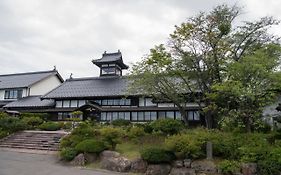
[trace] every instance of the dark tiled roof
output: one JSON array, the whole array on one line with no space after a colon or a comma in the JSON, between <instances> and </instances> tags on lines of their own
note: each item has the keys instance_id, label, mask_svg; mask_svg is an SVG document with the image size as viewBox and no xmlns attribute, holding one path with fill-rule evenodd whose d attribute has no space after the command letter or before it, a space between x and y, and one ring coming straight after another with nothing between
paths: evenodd
<instances>
[{"instance_id":1,"label":"dark tiled roof","mask_svg":"<svg viewBox=\"0 0 281 175\"><path fill-rule=\"evenodd\" d=\"M100 67L102 64L107 63L115 63L119 65L122 69L128 69L128 66L125 64L124 63L122 57L122 53L119 51L115 53L107 53L105 52L102 56L102 58L91 61L96 65Z\"/></svg>"},{"instance_id":2,"label":"dark tiled roof","mask_svg":"<svg viewBox=\"0 0 281 175\"><path fill-rule=\"evenodd\" d=\"M57 75L59 79L63 82L63 80L55 69L50 71L32 72L25 73L9 74L4 75L0 75L0 89L15 88L29 87L30 86L52 75Z\"/></svg>"},{"instance_id":3,"label":"dark tiled roof","mask_svg":"<svg viewBox=\"0 0 281 175\"><path fill-rule=\"evenodd\" d=\"M104 77L86 78L69 79L67 80L61 85L45 95L41 98L67 98L88 97L93 97L114 96L126 96L127 94L127 90L129 83L129 81L127 77L123 76L124 77L114 76L108 76Z\"/></svg>"},{"instance_id":4,"label":"dark tiled roof","mask_svg":"<svg viewBox=\"0 0 281 175\"><path fill-rule=\"evenodd\" d=\"M40 96L28 96L7 104L7 105L4 106L4 108L15 108L36 107L54 107L55 105L55 104L54 100L47 100L49 99L42 100L41 101Z\"/></svg>"},{"instance_id":5,"label":"dark tiled roof","mask_svg":"<svg viewBox=\"0 0 281 175\"><path fill-rule=\"evenodd\" d=\"M1 107L13 101L5 100L0 100L0 107Z\"/></svg>"}]
</instances>

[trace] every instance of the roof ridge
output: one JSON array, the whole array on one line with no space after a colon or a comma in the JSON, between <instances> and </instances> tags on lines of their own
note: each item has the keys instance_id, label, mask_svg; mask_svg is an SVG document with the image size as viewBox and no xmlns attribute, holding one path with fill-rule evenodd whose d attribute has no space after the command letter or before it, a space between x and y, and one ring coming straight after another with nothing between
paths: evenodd
<instances>
[{"instance_id":1,"label":"roof ridge","mask_svg":"<svg viewBox=\"0 0 281 175\"><path fill-rule=\"evenodd\" d=\"M57 72L57 70L51 70L47 71L38 71L30 72L18 73L8 74L4 74L0 75L0 77L7 76L23 75L37 74L46 73Z\"/></svg>"},{"instance_id":2,"label":"roof ridge","mask_svg":"<svg viewBox=\"0 0 281 175\"><path fill-rule=\"evenodd\" d=\"M123 76L111 76L97 77L84 77L76 78L66 79L66 81L77 81L90 80L105 79L123 79L129 77L125 75Z\"/></svg>"}]
</instances>

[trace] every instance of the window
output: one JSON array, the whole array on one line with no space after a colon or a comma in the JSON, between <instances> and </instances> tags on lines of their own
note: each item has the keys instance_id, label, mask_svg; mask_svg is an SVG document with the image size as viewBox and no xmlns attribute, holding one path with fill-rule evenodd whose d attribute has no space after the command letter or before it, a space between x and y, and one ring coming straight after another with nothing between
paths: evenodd
<instances>
[{"instance_id":1,"label":"window","mask_svg":"<svg viewBox=\"0 0 281 175\"><path fill-rule=\"evenodd\" d=\"M157 112L151 112L151 120L157 120Z\"/></svg>"},{"instance_id":2,"label":"window","mask_svg":"<svg viewBox=\"0 0 281 175\"><path fill-rule=\"evenodd\" d=\"M62 101L56 101L56 106L57 108L61 108L62 106Z\"/></svg>"},{"instance_id":3,"label":"window","mask_svg":"<svg viewBox=\"0 0 281 175\"><path fill-rule=\"evenodd\" d=\"M102 105L107 105L108 104L108 100L102 100Z\"/></svg>"},{"instance_id":4,"label":"window","mask_svg":"<svg viewBox=\"0 0 281 175\"><path fill-rule=\"evenodd\" d=\"M166 115L165 111L162 111L158 112L158 117L159 119L163 119L167 116Z\"/></svg>"},{"instance_id":5,"label":"window","mask_svg":"<svg viewBox=\"0 0 281 175\"><path fill-rule=\"evenodd\" d=\"M199 121L200 120L200 116L199 111L188 111L188 120L195 121Z\"/></svg>"},{"instance_id":6,"label":"window","mask_svg":"<svg viewBox=\"0 0 281 175\"><path fill-rule=\"evenodd\" d=\"M114 120L118 119L118 113L117 112L113 112L112 115L112 120Z\"/></svg>"},{"instance_id":7,"label":"window","mask_svg":"<svg viewBox=\"0 0 281 175\"><path fill-rule=\"evenodd\" d=\"M85 100L79 100L78 103L79 103L79 107L82 106L86 104Z\"/></svg>"},{"instance_id":8,"label":"window","mask_svg":"<svg viewBox=\"0 0 281 175\"><path fill-rule=\"evenodd\" d=\"M108 121L111 121L112 119L112 113L111 112L107 112L107 113L106 117Z\"/></svg>"},{"instance_id":9,"label":"window","mask_svg":"<svg viewBox=\"0 0 281 175\"><path fill-rule=\"evenodd\" d=\"M64 108L70 107L70 100L64 100L63 103L63 107L66 107Z\"/></svg>"},{"instance_id":10,"label":"window","mask_svg":"<svg viewBox=\"0 0 281 175\"><path fill-rule=\"evenodd\" d=\"M178 111L175 112L176 118L176 119L181 120L182 120L181 113Z\"/></svg>"},{"instance_id":11,"label":"window","mask_svg":"<svg viewBox=\"0 0 281 175\"><path fill-rule=\"evenodd\" d=\"M131 99L125 99L125 104L126 106L130 106L131 104Z\"/></svg>"},{"instance_id":12,"label":"window","mask_svg":"<svg viewBox=\"0 0 281 175\"><path fill-rule=\"evenodd\" d=\"M132 121L137 121L138 120L137 113L138 112L132 112Z\"/></svg>"},{"instance_id":13,"label":"window","mask_svg":"<svg viewBox=\"0 0 281 175\"><path fill-rule=\"evenodd\" d=\"M109 99L107 102L107 105L112 106L113 104L113 99Z\"/></svg>"},{"instance_id":14,"label":"window","mask_svg":"<svg viewBox=\"0 0 281 175\"><path fill-rule=\"evenodd\" d=\"M101 112L101 119L102 121L106 121L106 112Z\"/></svg>"},{"instance_id":15,"label":"window","mask_svg":"<svg viewBox=\"0 0 281 175\"><path fill-rule=\"evenodd\" d=\"M150 120L150 116L151 112L145 112L144 115L146 117L144 117L146 121L149 121Z\"/></svg>"},{"instance_id":16,"label":"window","mask_svg":"<svg viewBox=\"0 0 281 175\"><path fill-rule=\"evenodd\" d=\"M138 112L138 119L139 121L143 121L144 119L144 112Z\"/></svg>"},{"instance_id":17,"label":"window","mask_svg":"<svg viewBox=\"0 0 281 175\"><path fill-rule=\"evenodd\" d=\"M130 112L125 112L125 120L130 120Z\"/></svg>"},{"instance_id":18,"label":"window","mask_svg":"<svg viewBox=\"0 0 281 175\"><path fill-rule=\"evenodd\" d=\"M21 89L12 89L10 90L5 90L5 93L4 98L7 99L15 99L22 98L23 90Z\"/></svg>"},{"instance_id":19,"label":"window","mask_svg":"<svg viewBox=\"0 0 281 175\"><path fill-rule=\"evenodd\" d=\"M155 106L158 105L152 102L152 98L145 98L145 106Z\"/></svg>"},{"instance_id":20,"label":"window","mask_svg":"<svg viewBox=\"0 0 281 175\"><path fill-rule=\"evenodd\" d=\"M166 113L166 117L169 118L174 119L174 111L167 111Z\"/></svg>"},{"instance_id":21,"label":"window","mask_svg":"<svg viewBox=\"0 0 281 175\"><path fill-rule=\"evenodd\" d=\"M113 74L115 74L115 67L105 67L107 68L102 68L101 71L102 71L102 75Z\"/></svg>"},{"instance_id":22,"label":"window","mask_svg":"<svg viewBox=\"0 0 281 175\"><path fill-rule=\"evenodd\" d=\"M139 106L145 106L144 98L139 98Z\"/></svg>"},{"instance_id":23,"label":"window","mask_svg":"<svg viewBox=\"0 0 281 175\"><path fill-rule=\"evenodd\" d=\"M124 112L119 112L118 114L118 118L121 119L125 119L124 114L125 116Z\"/></svg>"},{"instance_id":24,"label":"window","mask_svg":"<svg viewBox=\"0 0 281 175\"><path fill-rule=\"evenodd\" d=\"M78 101L76 100L71 100L70 103L70 107L77 107L78 105Z\"/></svg>"}]
</instances>

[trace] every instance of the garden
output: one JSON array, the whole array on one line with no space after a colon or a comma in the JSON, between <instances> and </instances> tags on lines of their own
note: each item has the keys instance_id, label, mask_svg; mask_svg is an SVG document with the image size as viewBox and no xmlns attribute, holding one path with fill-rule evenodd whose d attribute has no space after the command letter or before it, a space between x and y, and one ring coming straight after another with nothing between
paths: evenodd
<instances>
[{"instance_id":1,"label":"garden","mask_svg":"<svg viewBox=\"0 0 281 175\"><path fill-rule=\"evenodd\" d=\"M163 165L158 172L158 173L163 174L175 172L175 170L190 171L190 168L195 168L194 173L203 172L213 174L217 173L226 174L245 173L242 171L253 171L251 170L242 170L253 164L256 168L256 173L262 175L279 175L281 168L281 130L274 131L266 130L247 133L236 131L231 132L216 129L210 130L203 128L187 129L182 121L169 119L161 119L150 123L140 124L133 124L128 121L122 120L116 120L109 124L102 124L89 121L83 122L61 141L60 146L60 157L65 161L77 161L77 157L81 159L81 155L85 155L85 161L81 165L97 168L103 168L115 171L126 172L133 172L151 174L158 174L152 168L158 165ZM206 158L206 143L211 141L213 149L212 169L208 169L205 171L203 167L198 166L198 162L202 161L205 167L204 161ZM136 168L135 164L142 160L141 169ZM88 159L89 155L94 155L94 159ZM118 161L122 164L119 168ZM108 154L111 154L111 158L108 158ZM163 172L165 168L166 165L166 172Z\"/></svg>"}]
</instances>

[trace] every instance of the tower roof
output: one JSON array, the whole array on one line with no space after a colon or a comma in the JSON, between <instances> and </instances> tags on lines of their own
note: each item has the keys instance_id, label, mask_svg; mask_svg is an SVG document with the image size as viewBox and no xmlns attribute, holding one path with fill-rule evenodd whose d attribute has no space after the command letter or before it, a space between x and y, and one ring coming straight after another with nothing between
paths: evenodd
<instances>
[{"instance_id":1,"label":"tower roof","mask_svg":"<svg viewBox=\"0 0 281 175\"><path fill-rule=\"evenodd\" d=\"M94 60L92 60L93 64L98 65L96 66L101 67L101 65L106 64L117 64L120 68L124 69L128 69L128 67L123 61L122 57L122 53L118 50L118 52L112 53L108 53L104 52L102 56L102 58Z\"/></svg>"}]
</instances>

